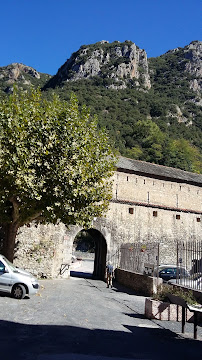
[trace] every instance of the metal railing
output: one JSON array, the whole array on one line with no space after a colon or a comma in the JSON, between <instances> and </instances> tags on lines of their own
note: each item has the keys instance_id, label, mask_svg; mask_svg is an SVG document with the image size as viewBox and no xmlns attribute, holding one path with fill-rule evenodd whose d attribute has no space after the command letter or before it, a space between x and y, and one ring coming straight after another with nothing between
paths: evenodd
<instances>
[{"instance_id":1,"label":"metal railing","mask_svg":"<svg viewBox=\"0 0 202 360\"><path fill-rule=\"evenodd\" d=\"M116 252L116 253L108 257L108 261L110 261L114 268L120 267L121 269L129 271L136 272L143 274L147 273L148 275L152 275L154 268L158 267L159 251L159 243L137 243L132 243L134 244L129 243L121 245L121 246Z\"/></svg>"},{"instance_id":2,"label":"metal railing","mask_svg":"<svg viewBox=\"0 0 202 360\"><path fill-rule=\"evenodd\" d=\"M179 269L176 280L176 283L193 289L202 291L202 241L181 241L177 243L177 268ZM188 271L188 275L184 277L180 275L180 268L184 268Z\"/></svg>"},{"instance_id":3,"label":"metal railing","mask_svg":"<svg viewBox=\"0 0 202 360\"><path fill-rule=\"evenodd\" d=\"M159 264L159 243L139 243L130 243L124 244L112 255L108 256L107 261L110 261L114 268L120 268L127 271L136 272L141 274L154 275L158 276ZM175 259L173 266L174 266L172 280L177 284L196 290L202 291L202 241L179 241L176 246L176 250L173 256Z\"/></svg>"}]
</instances>

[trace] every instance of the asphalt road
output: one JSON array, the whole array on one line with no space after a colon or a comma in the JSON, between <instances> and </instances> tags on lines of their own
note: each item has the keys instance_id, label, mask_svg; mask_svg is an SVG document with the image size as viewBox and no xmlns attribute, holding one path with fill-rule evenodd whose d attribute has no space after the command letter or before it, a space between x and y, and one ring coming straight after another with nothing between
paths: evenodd
<instances>
[{"instance_id":1,"label":"asphalt road","mask_svg":"<svg viewBox=\"0 0 202 360\"><path fill-rule=\"evenodd\" d=\"M186 324L186 335L182 337L180 333L181 323L153 321L144 318L144 297L138 296L128 289L118 286L108 289L104 282L90 279L89 267L84 261L84 267L77 268L78 274L74 268L73 276L68 280L40 280L41 288L38 295L22 300L16 300L6 296L0 296L0 354L2 360L107 360L140 359L149 360L202 359L202 327L199 328L199 340L193 340L193 324ZM85 276L85 279L80 276Z\"/></svg>"}]
</instances>

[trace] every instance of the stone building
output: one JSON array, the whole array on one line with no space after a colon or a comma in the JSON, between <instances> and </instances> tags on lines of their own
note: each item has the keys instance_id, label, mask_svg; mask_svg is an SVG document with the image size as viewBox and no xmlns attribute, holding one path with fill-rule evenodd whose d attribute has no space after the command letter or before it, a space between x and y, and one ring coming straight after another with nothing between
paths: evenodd
<instances>
[{"instance_id":1,"label":"stone building","mask_svg":"<svg viewBox=\"0 0 202 360\"><path fill-rule=\"evenodd\" d=\"M144 243L158 242L160 246L159 263L173 263L176 250L176 242L181 240L188 241L200 240L202 236L202 175L188 172L177 169L120 157L113 178L113 196L107 213L105 217L95 219L88 231L95 241L96 246L94 266L94 275L103 278L106 260L115 254L122 244L139 242ZM76 235L83 229L76 226L71 226L67 229L64 224L54 225L37 225L33 222L29 227L25 226L20 230L17 238L18 242L15 263L25 268L38 276L51 277L69 276L68 265L71 261L72 248Z\"/></svg>"}]
</instances>

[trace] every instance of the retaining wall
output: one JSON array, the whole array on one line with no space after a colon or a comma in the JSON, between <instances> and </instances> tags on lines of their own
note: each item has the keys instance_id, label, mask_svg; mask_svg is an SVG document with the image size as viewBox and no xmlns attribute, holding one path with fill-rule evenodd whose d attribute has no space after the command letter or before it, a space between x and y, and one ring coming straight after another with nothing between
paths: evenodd
<instances>
[{"instance_id":1,"label":"retaining wall","mask_svg":"<svg viewBox=\"0 0 202 360\"><path fill-rule=\"evenodd\" d=\"M115 273L116 279L119 283L130 288L131 288L136 291L139 295L148 296L152 296L152 294L156 293L158 285L162 284L162 279L153 277L146 275L136 273L127 271L122 269L116 269Z\"/></svg>"}]
</instances>

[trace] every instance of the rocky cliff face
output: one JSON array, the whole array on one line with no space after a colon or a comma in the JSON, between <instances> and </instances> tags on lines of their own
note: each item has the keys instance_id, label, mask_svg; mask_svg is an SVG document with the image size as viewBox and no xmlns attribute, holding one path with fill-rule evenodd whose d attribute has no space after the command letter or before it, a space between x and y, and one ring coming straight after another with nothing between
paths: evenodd
<instances>
[{"instance_id":1,"label":"rocky cliff face","mask_svg":"<svg viewBox=\"0 0 202 360\"><path fill-rule=\"evenodd\" d=\"M65 64L59 69L57 74L49 83L50 86L59 86L66 81L74 81L85 78L91 78L97 76L106 80L106 86L110 88L121 89L126 88L128 83L132 80L134 81L136 86L141 86L149 90L151 86L146 51L139 48L135 44L130 41L125 41L123 44L117 41L110 44L108 41L101 41L101 42L87 46L83 46L67 60Z\"/></svg>"},{"instance_id":2,"label":"rocky cliff face","mask_svg":"<svg viewBox=\"0 0 202 360\"><path fill-rule=\"evenodd\" d=\"M39 86L49 80L51 76L46 74L43 74L38 72L34 69L33 68L20 63L13 63L9 65L4 67L0 67L0 86L4 91L8 92L12 91L13 84L17 83L16 84L23 88L29 86L27 87L34 85Z\"/></svg>"},{"instance_id":3,"label":"rocky cliff face","mask_svg":"<svg viewBox=\"0 0 202 360\"><path fill-rule=\"evenodd\" d=\"M152 66L152 59L147 60L147 55L145 50L141 49L131 41L126 41L122 43L118 41L111 43L107 41L102 41L95 44L88 45L84 45L76 52L61 66L56 75L52 77L49 75L40 73L31 67L22 64L16 63L0 68L0 89L7 92L10 92L14 83L23 88L31 86L40 86L45 88L61 86L68 82L86 79L99 78L103 80L105 87L115 89L123 89L130 85L146 90L148 90L160 81L164 84L169 83L179 87L178 80L183 78L187 82L188 80L190 89L196 93L196 103L201 105L202 101L201 93L202 89L202 64L201 60L202 48L202 41L194 41L185 47L172 50L157 58L153 58L154 60ZM163 58L165 67L160 65ZM161 58L159 65L157 63Z\"/></svg>"},{"instance_id":4,"label":"rocky cliff face","mask_svg":"<svg viewBox=\"0 0 202 360\"><path fill-rule=\"evenodd\" d=\"M178 60L178 65L184 63L184 67L182 72L182 76L189 76L189 81L190 89L191 89L199 94L202 90L202 60L201 62L202 54L202 42L200 41L193 41L188 45L183 48L177 48L173 50L168 51L165 55L161 55L165 57L166 57L167 54L174 54Z\"/></svg>"},{"instance_id":5,"label":"rocky cliff face","mask_svg":"<svg viewBox=\"0 0 202 360\"><path fill-rule=\"evenodd\" d=\"M194 91L201 92L202 90L202 60L201 62L202 56L202 42L200 41L194 41L184 48L184 50L185 58L189 60L186 65L185 70L189 73L195 77L190 82L190 88L194 90Z\"/></svg>"}]
</instances>

